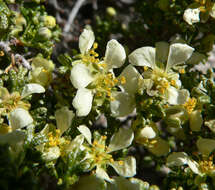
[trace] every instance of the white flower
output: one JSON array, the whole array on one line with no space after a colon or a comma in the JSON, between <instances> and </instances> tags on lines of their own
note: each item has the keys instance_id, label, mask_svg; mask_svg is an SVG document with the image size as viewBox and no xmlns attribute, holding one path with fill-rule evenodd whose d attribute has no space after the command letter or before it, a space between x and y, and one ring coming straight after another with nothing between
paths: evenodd
<instances>
[{"instance_id":1,"label":"white flower","mask_svg":"<svg viewBox=\"0 0 215 190\"><path fill-rule=\"evenodd\" d=\"M171 70L174 67L180 64L184 64L191 56L194 50L193 48L185 44L177 43L173 44L169 46L169 44L164 42L156 42L156 48L150 47L144 47L134 50L129 56L129 60L132 65L144 67L145 71L143 74L145 83L147 82L146 88L148 94L152 96L153 95L157 95L161 96L165 98L169 104L182 104L187 98L188 94L186 90L180 90L181 85L181 81L179 79L179 75Z\"/></svg>"},{"instance_id":2,"label":"white flower","mask_svg":"<svg viewBox=\"0 0 215 190\"><path fill-rule=\"evenodd\" d=\"M82 125L77 128L86 139L89 145L84 146L88 153L86 157L85 161L92 161L91 167L89 168L94 169L92 168L96 167L96 175L100 178L104 179L108 181L113 181L108 175L105 170L106 165L108 165L112 166L119 175L126 177L131 177L135 175L136 173L136 162L135 158L130 156L120 161L115 161L110 153L121 149L126 148L131 145L132 142L134 137L133 131L130 129L124 129L122 128L116 133L111 137L110 142L108 148L105 144L106 136L103 136L97 140L95 138L93 142L92 141L92 135L90 131L86 126Z\"/></svg>"},{"instance_id":3,"label":"white flower","mask_svg":"<svg viewBox=\"0 0 215 190\"><path fill-rule=\"evenodd\" d=\"M73 66L71 70L70 79L74 87L78 90L76 95L73 101L73 105L77 111L76 114L79 116L84 116L88 115L91 110L93 98L95 94L99 97L104 98L108 97L112 100L112 88L121 81L116 79L112 70L120 67L124 64L126 57L125 51L122 45L115 40L111 40L107 43L105 55L104 60L100 61L97 54L94 50L97 48L97 44L94 43L95 38L93 32L90 30L85 29L81 35L79 39L79 46L81 53L81 59L73 62ZM88 86L89 85L92 87L88 88Z\"/></svg>"},{"instance_id":4,"label":"white flower","mask_svg":"<svg viewBox=\"0 0 215 190\"><path fill-rule=\"evenodd\" d=\"M200 20L199 13L200 15L200 9L198 8L193 9L189 8L187 9L186 9L184 13L183 18L189 25L192 25L194 23L198 23Z\"/></svg>"}]
</instances>

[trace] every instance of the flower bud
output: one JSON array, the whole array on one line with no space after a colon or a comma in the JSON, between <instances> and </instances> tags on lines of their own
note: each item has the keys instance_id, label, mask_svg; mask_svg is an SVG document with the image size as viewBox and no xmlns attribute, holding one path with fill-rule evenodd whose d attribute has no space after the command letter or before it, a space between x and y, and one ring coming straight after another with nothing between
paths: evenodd
<instances>
[{"instance_id":1,"label":"flower bud","mask_svg":"<svg viewBox=\"0 0 215 190\"><path fill-rule=\"evenodd\" d=\"M52 32L46 27L41 27L38 31L39 36L42 37L42 38L47 40L51 38L52 34Z\"/></svg>"},{"instance_id":2,"label":"flower bud","mask_svg":"<svg viewBox=\"0 0 215 190\"><path fill-rule=\"evenodd\" d=\"M116 16L117 12L116 11L113 7L108 7L106 10L107 14L113 17L114 16Z\"/></svg>"},{"instance_id":3,"label":"flower bud","mask_svg":"<svg viewBox=\"0 0 215 190\"><path fill-rule=\"evenodd\" d=\"M45 26L49 28L54 28L56 25L56 19L52 16L43 16L39 19L42 21L43 21Z\"/></svg>"}]
</instances>

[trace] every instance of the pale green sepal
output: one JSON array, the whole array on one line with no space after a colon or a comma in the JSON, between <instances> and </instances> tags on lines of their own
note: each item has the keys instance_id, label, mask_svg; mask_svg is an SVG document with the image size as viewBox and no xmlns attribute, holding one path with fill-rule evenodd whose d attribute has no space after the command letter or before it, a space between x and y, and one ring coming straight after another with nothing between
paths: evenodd
<instances>
[{"instance_id":1,"label":"pale green sepal","mask_svg":"<svg viewBox=\"0 0 215 190\"><path fill-rule=\"evenodd\" d=\"M113 182L113 178L112 180L108 175L105 170L99 167L97 167L96 170L96 175L97 177L105 180L109 182Z\"/></svg>"},{"instance_id":2,"label":"pale green sepal","mask_svg":"<svg viewBox=\"0 0 215 190\"><path fill-rule=\"evenodd\" d=\"M93 31L89 29L84 29L84 30L80 36L79 39L79 47L81 54L84 54L88 52L86 51L89 51L93 44L95 40L95 37Z\"/></svg>"},{"instance_id":3,"label":"pale green sepal","mask_svg":"<svg viewBox=\"0 0 215 190\"><path fill-rule=\"evenodd\" d=\"M81 63L80 64L76 64L72 67L70 75L71 84L72 83L74 87L78 89L86 87L87 85L93 81L93 77L92 77L88 68L88 67Z\"/></svg>"},{"instance_id":4,"label":"pale green sepal","mask_svg":"<svg viewBox=\"0 0 215 190\"><path fill-rule=\"evenodd\" d=\"M0 144L7 144L7 143L11 145L14 145L20 142L25 140L26 136L26 134L24 132L20 131L13 131L13 132L2 135L0 135Z\"/></svg>"},{"instance_id":5,"label":"pale green sepal","mask_svg":"<svg viewBox=\"0 0 215 190\"><path fill-rule=\"evenodd\" d=\"M201 138L197 140L197 145L198 149L201 153L202 154L208 156L209 156L209 155L215 148L215 140L206 138Z\"/></svg>"},{"instance_id":6,"label":"pale green sepal","mask_svg":"<svg viewBox=\"0 0 215 190\"><path fill-rule=\"evenodd\" d=\"M122 149L127 147L131 145L134 138L134 134L132 130L133 129L130 129L120 128L118 132L114 134L111 138L110 143L108 147L108 153Z\"/></svg>"},{"instance_id":7,"label":"pale green sepal","mask_svg":"<svg viewBox=\"0 0 215 190\"><path fill-rule=\"evenodd\" d=\"M141 47L143 48L139 48L133 51L129 56L129 61L132 65L139 66L147 66L153 69L155 68L155 48L151 47Z\"/></svg>"},{"instance_id":8,"label":"pale green sepal","mask_svg":"<svg viewBox=\"0 0 215 190\"><path fill-rule=\"evenodd\" d=\"M120 163L122 162L114 161L113 163L109 163L109 165L113 167L118 174L124 177L134 177L132 176L136 175L136 159L134 157L130 156L128 157L123 160L123 164Z\"/></svg>"},{"instance_id":9,"label":"pale green sepal","mask_svg":"<svg viewBox=\"0 0 215 190\"><path fill-rule=\"evenodd\" d=\"M202 114L201 116L201 112L200 110L196 110L192 112L189 116L190 127L192 131L196 131L197 132L201 130L201 127L203 123Z\"/></svg>"},{"instance_id":10,"label":"pale green sepal","mask_svg":"<svg viewBox=\"0 0 215 190\"><path fill-rule=\"evenodd\" d=\"M22 98L24 98L32 94L37 93L43 93L45 92L45 88L39 84L34 83L30 83L30 84L25 85L23 89L22 94L21 93Z\"/></svg>"},{"instance_id":11,"label":"pale green sepal","mask_svg":"<svg viewBox=\"0 0 215 190\"><path fill-rule=\"evenodd\" d=\"M58 146L56 146L48 148L48 150L44 152L43 151L42 158L47 161L52 161L57 159L60 155L60 150Z\"/></svg>"},{"instance_id":12,"label":"pale green sepal","mask_svg":"<svg viewBox=\"0 0 215 190\"><path fill-rule=\"evenodd\" d=\"M187 164L188 160L188 155L184 152L174 152L172 153L167 157L167 161L166 162L167 166L181 166Z\"/></svg>"},{"instance_id":13,"label":"pale green sepal","mask_svg":"<svg viewBox=\"0 0 215 190\"><path fill-rule=\"evenodd\" d=\"M28 111L25 110L21 108L18 108L14 110L10 113L9 118L10 124L13 130L14 130L25 127L31 124L32 122L33 124L33 120L31 116Z\"/></svg>"},{"instance_id":14,"label":"pale green sepal","mask_svg":"<svg viewBox=\"0 0 215 190\"><path fill-rule=\"evenodd\" d=\"M57 125L57 128L60 129L60 133L61 135L69 128L71 124L75 114L74 115L73 111L71 111L67 108L69 107L61 107L63 108L59 109L55 112L55 116Z\"/></svg>"},{"instance_id":15,"label":"pale green sepal","mask_svg":"<svg viewBox=\"0 0 215 190\"><path fill-rule=\"evenodd\" d=\"M110 102L110 105L112 116L117 117L122 117L126 116L130 114L134 111L135 107L135 99L133 95L129 95L128 93L122 92L115 92L113 93L112 93L114 100Z\"/></svg>"},{"instance_id":16,"label":"pale green sepal","mask_svg":"<svg viewBox=\"0 0 215 190\"><path fill-rule=\"evenodd\" d=\"M168 57L169 49L169 44L166 42L158 42L155 44L156 50L156 63L166 63Z\"/></svg>"},{"instance_id":17,"label":"pale green sepal","mask_svg":"<svg viewBox=\"0 0 215 190\"><path fill-rule=\"evenodd\" d=\"M75 97L74 98L72 104L76 110L77 117L78 115L79 117L88 115L91 110L92 106L93 96L92 91L84 88L80 88L82 89L78 89L78 90Z\"/></svg>"},{"instance_id":18,"label":"pale green sepal","mask_svg":"<svg viewBox=\"0 0 215 190\"><path fill-rule=\"evenodd\" d=\"M195 49L185 44L177 43L175 43L170 46L168 58L166 69L167 72L170 68L171 68L176 65L181 64L188 60L191 56L194 50Z\"/></svg>"},{"instance_id":19,"label":"pale green sepal","mask_svg":"<svg viewBox=\"0 0 215 190\"><path fill-rule=\"evenodd\" d=\"M104 180L93 175L89 175L91 176L84 176L80 177L79 181L70 187L69 190L106 190L106 184Z\"/></svg>"},{"instance_id":20,"label":"pale green sepal","mask_svg":"<svg viewBox=\"0 0 215 190\"><path fill-rule=\"evenodd\" d=\"M7 88L1 87L0 88L0 104L2 101L3 100L10 96L9 92L8 92Z\"/></svg>"},{"instance_id":21,"label":"pale green sepal","mask_svg":"<svg viewBox=\"0 0 215 190\"><path fill-rule=\"evenodd\" d=\"M139 87L142 82L143 84L143 78L137 70L131 65L131 64L127 66L120 75L119 77L119 81L121 77L125 77L125 81L126 81L125 83L120 85L120 86L124 91L129 93L130 94L134 94L138 92Z\"/></svg>"},{"instance_id":22,"label":"pale green sepal","mask_svg":"<svg viewBox=\"0 0 215 190\"><path fill-rule=\"evenodd\" d=\"M126 54L123 46L116 40L112 39L107 43L105 55L104 61L107 65L107 69L109 70L110 69L117 68L121 67L124 63L126 58Z\"/></svg>"},{"instance_id":23,"label":"pale green sepal","mask_svg":"<svg viewBox=\"0 0 215 190\"><path fill-rule=\"evenodd\" d=\"M89 144L92 144L92 135L90 130L87 126L83 125L80 125L78 128L78 129L83 136L84 134L84 136Z\"/></svg>"}]
</instances>

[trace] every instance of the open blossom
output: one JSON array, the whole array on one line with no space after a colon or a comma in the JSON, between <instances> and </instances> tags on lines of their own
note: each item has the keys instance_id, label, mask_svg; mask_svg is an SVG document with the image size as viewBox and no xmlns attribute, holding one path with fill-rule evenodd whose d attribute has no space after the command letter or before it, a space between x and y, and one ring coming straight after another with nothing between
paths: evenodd
<instances>
[{"instance_id":1,"label":"open blossom","mask_svg":"<svg viewBox=\"0 0 215 190\"><path fill-rule=\"evenodd\" d=\"M172 71L173 67L180 64L184 64L191 56L194 50L195 49L185 44L177 43L169 45L169 43L161 42L156 43L156 48L152 47L145 47L139 48L132 52L129 56L129 60L132 65L137 66L142 66L144 70L143 75L144 79L143 81L143 85L147 92L151 96L159 96L164 98L170 104L174 105L179 104L183 104L187 99L188 94L187 90L180 89L181 87L181 82L179 79L179 74Z\"/></svg>"},{"instance_id":2,"label":"open blossom","mask_svg":"<svg viewBox=\"0 0 215 190\"><path fill-rule=\"evenodd\" d=\"M86 126L82 125L77 128L78 129L88 142L87 144L83 144L84 148L87 152L86 158L84 159L85 161L90 163L90 168L87 170L91 170L95 168L95 173L97 177L104 179L108 181L112 181L112 180L108 175L105 170L108 165L109 165L114 168L115 171L121 176L127 177L131 177L135 175L136 173L136 161L134 157L130 156L127 157L122 160L114 160L111 153L115 151L117 151L126 148L131 145L132 142L134 137L133 131L130 129L121 129L111 137L110 142L108 146L106 146L106 136L102 136L98 139L94 139L93 143L92 140L92 135L90 130Z\"/></svg>"},{"instance_id":3,"label":"open blossom","mask_svg":"<svg viewBox=\"0 0 215 190\"><path fill-rule=\"evenodd\" d=\"M98 55L95 51L97 47L97 43L94 43L95 38L93 32L90 30L85 29L81 35L79 41L79 47L81 52L80 59L73 62L73 66L71 70L70 78L73 85L77 90L76 96L73 100L73 105L77 111L77 116L84 116L88 115L91 110L94 94L98 99L100 98L101 100L107 98L110 100L113 100L112 91L117 84L126 82L122 79L124 78L118 79L114 76L113 69L121 67L124 64L126 57L125 51L122 45L115 40L110 40L107 44L104 60L99 60Z\"/></svg>"}]
</instances>

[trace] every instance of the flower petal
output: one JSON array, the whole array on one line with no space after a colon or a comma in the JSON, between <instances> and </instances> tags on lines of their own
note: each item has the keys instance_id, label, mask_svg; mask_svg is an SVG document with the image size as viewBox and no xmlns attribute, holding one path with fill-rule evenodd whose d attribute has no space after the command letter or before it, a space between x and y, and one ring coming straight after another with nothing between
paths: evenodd
<instances>
[{"instance_id":1,"label":"flower petal","mask_svg":"<svg viewBox=\"0 0 215 190\"><path fill-rule=\"evenodd\" d=\"M206 138L200 138L202 139L198 139L197 142L197 146L200 152L204 155L209 156L209 155L215 148L215 140Z\"/></svg>"},{"instance_id":2,"label":"flower petal","mask_svg":"<svg viewBox=\"0 0 215 190\"><path fill-rule=\"evenodd\" d=\"M70 79L74 87L77 88L77 89L86 87L87 85L93 81L93 77L92 77L88 68L88 67L83 64L79 63L81 64L77 64L73 66L71 70Z\"/></svg>"},{"instance_id":3,"label":"flower petal","mask_svg":"<svg viewBox=\"0 0 215 190\"><path fill-rule=\"evenodd\" d=\"M194 24L192 23L196 23L200 22L200 9L198 8L193 9L189 8L187 9L186 9L183 15L183 19L190 25Z\"/></svg>"},{"instance_id":4,"label":"flower petal","mask_svg":"<svg viewBox=\"0 0 215 190\"><path fill-rule=\"evenodd\" d=\"M105 180L109 182L113 182L113 181L108 175L105 170L99 167L97 167L96 170L96 175L97 177Z\"/></svg>"},{"instance_id":5,"label":"flower petal","mask_svg":"<svg viewBox=\"0 0 215 190\"><path fill-rule=\"evenodd\" d=\"M132 141L133 141L134 135L133 131L130 129L128 129L120 128L118 132L114 134L111 138L110 143L108 147L108 153L122 149L127 147L131 145Z\"/></svg>"},{"instance_id":6,"label":"flower petal","mask_svg":"<svg viewBox=\"0 0 215 190\"><path fill-rule=\"evenodd\" d=\"M92 144L91 139L92 139L92 135L90 130L87 126L83 125L80 125L78 128L78 129L83 136L84 134L84 136L89 144Z\"/></svg>"},{"instance_id":7,"label":"flower petal","mask_svg":"<svg viewBox=\"0 0 215 190\"><path fill-rule=\"evenodd\" d=\"M110 102L111 111L113 116L116 117L121 117L126 116L134 111L135 107L135 101L134 96L127 94L129 93L118 92L114 92L116 93L112 93L114 100Z\"/></svg>"},{"instance_id":8,"label":"flower petal","mask_svg":"<svg viewBox=\"0 0 215 190\"><path fill-rule=\"evenodd\" d=\"M33 124L33 120L31 116L28 111L25 110L21 108L18 108L16 109L10 113L9 118L10 124L13 130L14 130L25 127L31 124L32 122Z\"/></svg>"},{"instance_id":9,"label":"flower petal","mask_svg":"<svg viewBox=\"0 0 215 190\"><path fill-rule=\"evenodd\" d=\"M143 48L139 48L133 51L129 56L129 60L131 64L138 66L147 66L151 68L155 68L155 48L151 47L141 47Z\"/></svg>"},{"instance_id":10,"label":"flower petal","mask_svg":"<svg viewBox=\"0 0 215 190\"><path fill-rule=\"evenodd\" d=\"M55 112L55 116L57 125L57 128L60 129L60 135L62 135L70 126L72 122L72 120L75 114L74 115L73 111L71 111L67 108L69 107L61 107L63 108L59 109Z\"/></svg>"},{"instance_id":11,"label":"flower petal","mask_svg":"<svg viewBox=\"0 0 215 190\"><path fill-rule=\"evenodd\" d=\"M214 18L215 18L215 3L213 3L210 13L210 16Z\"/></svg>"},{"instance_id":12,"label":"flower petal","mask_svg":"<svg viewBox=\"0 0 215 190\"><path fill-rule=\"evenodd\" d=\"M170 46L168 58L166 69L166 71L167 71L174 66L180 64L184 63L184 62L190 58L194 50L195 49L185 44L177 43L175 43Z\"/></svg>"},{"instance_id":13,"label":"flower petal","mask_svg":"<svg viewBox=\"0 0 215 190\"><path fill-rule=\"evenodd\" d=\"M77 116L84 116L88 115L91 110L92 106L93 96L92 91L84 88L80 88L82 89L78 89L77 93L73 100L73 103L72 103L74 107L77 111L76 112Z\"/></svg>"},{"instance_id":14,"label":"flower petal","mask_svg":"<svg viewBox=\"0 0 215 190\"><path fill-rule=\"evenodd\" d=\"M169 144L164 140L160 138L156 139L157 141L157 143L153 145L155 146L148 148L150 152L151 152L155 155L159 157L160 156L162 156L168 154L170 150Z\"/></svg>"},{"instance_id":15,"label":"flower petal","mask_svg":"<svg viewBox=\"0 0 215 190\"><path fill-rule=\"evenodd\" d=\"M167 166L181 166L187 164L188 160L188 155L184 152L174 152L170 154L167 158L167 163L166 161Z\"/></svg>"},{"instance_id":16,"label":"flower petal","mask_svg":"<svg viewBox=\"0 0 215 190\"><path fill-rule=\"evenodd\" d=\"M184 104L187 100L189 97L189 91L184 89L180 90L177 89L171 86L168 89L168 97L167 99L169 100L167 100L169 104L173 105Z\"/></svg>"},{"instance_id":17,"label":"flower petal","mask_svg":"<svg viewBox=\"0 0 215 190\"><path fill-rule=\"evenodd\" d=\"M156 137L156 133L153 129L152 127L148 126L147 126L142 129L141 130L139 135L142 137L150 139L152 139Z\"/></svg>"},{"instance_id":18,"label":"flower petal","mask_svg":"<svg viewBox=\"0 0 215 190\"><path fill-rule=\"evenodd\" d=\"M14 145L22 141L24 141L25 137L26 139L26 134L24 132L20 131L13 131L13 132L2 135L0 135L0 144L7 144L7 143L9 144Z\"/></svg>"},{"instance_id":19,"label":"flower petal","mask_svg":"<svg viewBox=\"0 0 215 190\"><path fill-rule=\"evenodd\" d=\"M130 156L126 158L122 161L124 163L121 163L121 161L114 161L114 163L109 163L109 165L113 167L116 172L120 175L126 177L131 177L135 175L136 175L136 159L134 157Z\"/></svg>"},{"instance_id":20,"label":"flower petal","mask_svg":"<svg viewBox=\"0 0 215 190\"><path fill-rule=\"evenodd\" d=\"M110 69L117 68L121 67L124 63L126 58L126 54L123 46L116 40L112 39L107 44L105 55L104 61L107 65L107 69L109 70Z\"/></svg>"},{"instance_id":21,"label":"flower petal","mask_svg":"<svg viewBox=\"0 0 215 190\"><path fill-rule=\"evenodd\" d=\"M138 92L139 87L138 83L139 85L143 79L139 72L131 65L128 65L123 71L120 75L119 78L120 81L120 78L125 77L125 83L120 85L120 86L124 91L129 93L130 94L134 94Z\"/></svg>"},{"instance_id":22,"label":"flower petal","mask_svg":"<svg viewBox=\"0 0 215 190\"><path fill-rule=\"evenodd\" d=\"M30 84L25 85L23 89L22 94L21 93L22 98L26 98L25 97L35 93L43 93L45 92L45 88L39 84L34 83L30 83Z\"/></svg>"},{"instance_id":23,"label":"flower petal","mask_svg":"<svg viewBox=\"0 0 215 190\"><path fill-rule=\"evenodd\" d=\"M82 143L83 145L84 140L84 136L81 134L82 135L77 135L73 141L72 139L72 141L65 149L66 153L70 153L73 152L75 158L77 154L80 150Z\"/></svg>"},{"instance_id":24,"label":"flower petal","mask_svg":"<svg viewBox=\"0 0 215 190\"><path fill-rule=\"evenodd\" d=\"M196 110L194 111L189 115L190 119L189 118L190 126L191 130L194 131L200 131L201 129L201 127L203 123L202 114L201 116L201 112L200 110Z\"/></svg>"},{"instance_id":25,"label":"flower petal","mask_svg":"<svg viewBox=\"0 0 215 190\"><path fill-rule=\"evenodd\" d=\"M158 42L155 44L156 50L156 63L166 63L168 57L169 49L169 44L166 42Z\"/></svg>"},{"instance_id":26,"label":"flower petal","mask_svg":"<svg viewBox=\"0 0 215 190\"><path fill-rule=\"evenodd\" d=\"M88 29L84 29L82 33L79 38L79 47L81 54L85 54L92 46L95 40L95 37L93 31Z\"/></svg>"},{"instance_id":27,"label":"flower petal","mask_svg":"<svg viewBox=\"0 0 215 190\"><path fill-rule=\"evenodd\" d=\"M56 146L48 148L48 150L44 152L43 151L42 158L47 161L52 161L57 159L60 155L60 150L58 146Z\"/></svg>"},{"instance_id":28,"label":"flower petal","mask_svg":"<svg viewBox=\"0 0 215 190\"><path fill-rule=\"evenodd\" d=\"M201 175L201 173L198 168L199 167L198 163L194 161L189 159L187 165L188 163L188 165L192 171L196 174Z\"/></svg>"}]
</instances>

